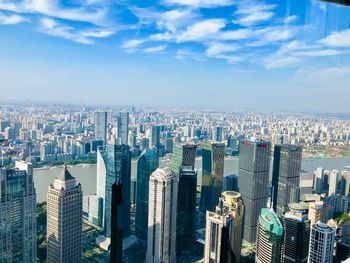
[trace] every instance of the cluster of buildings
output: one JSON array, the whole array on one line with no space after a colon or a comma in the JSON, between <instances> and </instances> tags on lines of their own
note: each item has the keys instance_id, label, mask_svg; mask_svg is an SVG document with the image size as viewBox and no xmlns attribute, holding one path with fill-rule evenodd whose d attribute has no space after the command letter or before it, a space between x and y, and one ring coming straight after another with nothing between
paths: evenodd
<instances>
[{"instance_id":1,"label":"cluster of buildings","mask_svg":"<svg viewBox=\"0 0 350 263\"><path fill-rule=\"evenodd\" d=\"M229 117L214 113L200 113L201 121L195 118L193 113L186 115L180 112L169 114L136 112L132 114L124 111L111 116L105 111L96 111L91 116L85 112L70 115L67 119L74 120L72 127L80 127L83 134L73 132L69 135L63 131L68 127L61 127L62 135L54 135L58 126L52 124L53 131L44 135L44 142L38 142L41 148L51 144L57 157L57 143L60 137L72 141L68 149L80 142L90 143L90 152L94 153L97 165L96 194L83 198L83 188L75 179L66 166L48 188L47 199L47 262L82 262L82 217L101 232L95 243L110 253L110 262L121 262L124 251L136 244L141 244L145 262L202 262L206 263L245 262L273 263L282 262L305 262L332 263L334 258L344 260L350 256L350 217L343 215L349 212L350 172L346 169L342 171L329 171L319 168L312 176L312 185L301 194L302 178L301 164L303 149L299 142L307 143L306 134L318 134L318 143L322 143L323 127L329 127L326 122L320 124L311 119L286 119L282 122L278 117L242 116ZM14 168L0 166L0 241L0 258L8 262L36 262L36 197L33 179L33 154L16 161ZM228 148L239 153L239 163L238 176L224 178L224 162ZM338 127L348 127L345 121L334 121L330 135L330 141L348 143L348 135ZM136 181L131 180L131 159L138 155ZM168 165L160 167L159 159L166 153L172 154ZM202 156L201 173L195 169L196 155ZM285 140L266 139L280 130ZM9 149L15 141L7 140L5 148ZM57 120L66 114L49 115ZM241 122L235 125L231 122L233 118ZM162 120L168 125L158 125ZM117 124L111 125L111 118ZM230 122L230 127L223 125Z\"/></svg>"}]
</instances>

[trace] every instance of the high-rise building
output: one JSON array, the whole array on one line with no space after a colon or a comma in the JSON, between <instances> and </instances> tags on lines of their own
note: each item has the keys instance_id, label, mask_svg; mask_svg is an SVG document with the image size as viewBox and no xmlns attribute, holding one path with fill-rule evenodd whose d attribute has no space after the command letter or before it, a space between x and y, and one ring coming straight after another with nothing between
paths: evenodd
<instances>
[{"instance_id":1,"label":"high-rise building","mask_svg":"<svg viewBox=\"0 0 350 263\"><path fill-rule=\"evenodd\" d=\"M335 229L323 223L320 222L313 225L312 224L310 239L309 252L309 256L308 263L333 263L333 252L335 233Z\"/></svg>"},{"instance_id":2,"label":"high-rise building","mask_svg":"<svg viewBox=\"0 0 350 263\"><path fill-rule=\"evenodd\" d=\"M161 126L156 125L158 126L153 126L152 125L151 130L150 147L154 147L158 149L160 146L160 138Z\"/></svg>"},{"instance_id":3,"label":"high-rise building","mask_svg":"<svg viewBox=\"0 0 350 263\"><path fill-rule=\"evenodd\" d=\"M336 194L338 189L337 188L339 179L339 175L340 175L338 170L334 170L330 173L329 178L329 187L328 196L331 196L332 194Z\"/></svg>"},{"instance_id":4,"label":"high-rise building","mask_svg":"<svg viewBox=\"0 0 350 263\"><path fill-rule=\"evenodd\" d=\"M148 230L146 262L160 263L165 262L172 263L176 263L176 253L175 249L176 245L176 229L177 197L178 179L176 174L172 172L170 168L166 167L164 168L159 168L151 174L149 185L149 201L148 224Z\"/></svg>"},{"instance_id":5,"label":"high-rise building","mask_svg":"<svg viewBox=\"0 0 350 263\"><path fill-rule=\"evenodd\" d=\"M107 172L105 158L105 149L101 148L97 148L97 163L96 168L97 166L96 191L96 195L102 199L102 218L100 219L102 223L102 227L104 227L105 223L105 209L106 189L106 178Z\"/></svg>"},{"instance_id":6,"label":"high-rise building","mask_svg":"<svg viewBox=\"0 0 350 263\"><path fill-rule=\"evenodd\" d=\"M172 157L171 164L172 171L178 174L181 166L191 166L193 170L195 165L196 150L197 146L194 144L184 144L178 143L174 145L173 149L173 153Z\"/></svg>"},{"instance_id":7,"label":"high-rise building","mask_svg":"<svg viewBox=\"0 0 350 263\"><path fill-rule=\"evenodd\" d=\"M300 202L302 203L295 203L289 204L289 210L282 218L284 233L283 255L282 262L285 263L307 263L308 257L308 252L310 233L310 221L308 218L308 204Z\"/></svg>"},{"instance_id":8,"label":"high-rise building","mask_svg":"<svg viewBox=\"0 0 350 263\"><path fill-rule=\"evenodd\" d=\"M96 111L94 114L94 120L95 136L95 140L103 141L104 146L106 144L107 136L107 112L103 111Z\"/></svg>"},{"instance_id":9,"label":"high-rise building","mask_svg":"<svg viewBox=\"0 0 350 263\"><path fill-rule=\"evenodd\" d=\"M33 181L33 171L31 163L21 162L16 162L15 168L11 169L0 167L0 254L0 262L11 262L36 263L36 250L37 246L36 237L36 194Z\"/></svg>"},{"instance_id":10,"label":"high-rise building","mask_svg":"<svg viewBox=\"0 0 350 263\"><path fill-rule=\"evenodd\" d=\"M310 220L310 224L313 225L317 223L317 222L321 222L325 223L326 221L328 210L328 208L326 204L322 201L317 201L315 202L311 202L309 205L309 212L308 217Z\"/></svg>"},{"instance_id":11,"label":"high-rise building","mask_svg":"<svg viewBox=\"0 0 350 263\"><path fill-rule=\"evenodd\" d=\"M176 253L178 257L185 252L191 252L193 248L195 242L196 216L196 199L197 177L197 171L193 170L192 166L181 166L178 175L178 183L177 216L176 239Z\"/></svg>"},{"instance_id":12,"label":"high-rise building","mask_svg":"<svg viewBox=\"0 0 350 263\"><path fill-rule=\"evenodd\" d=\"M274 148L273 175L272 179L273 195L273 207L277 214L281 216L287 211L289 203L295 203L299 202L299 187L301 167L302 153L302 146L290 145L285 144L283 145L276 145Z\"/></svg>"},{"instance_id":13,"label":"high-rise building","mask_svg":"<svg viewBox=\"0 0 350 263\"><path fill-rule=\"evenodd\" d=\"M217 201L221 195L223 187L224 162L225 148L225 143L218 143L210 141L202 142L202 185L201 192L200 207L203 214L206 210L214 211L216 206Z\"/></svg>"},{"instance_id":14,"label":"high-rise building","mask_svg":"<svg viewBox=\"0 0 350 263\"><path fill-rule=\"evenodd\" d=\"M205 239L204 262L207 263L240 262L241 244L242 222L244 210L242 201L240 198L240 194L236 192L224 192L221 197L217 206L215 212L207 211L206 216L206 230Z\"/></svg>"},{"instance_id":15,"label":"high-rise building","mask_svg":"<svg viewBox=\"0 0 350 263\"><path fill-rule=\"evenodd\" d=\"M221 127L214 127L213 129L213 133L212 140L216 142L222 142L223 138L223 128Z\"/></svg>"},{"instance_id":16,"label":"high-rise building","mask_svg":"<svg viewBox=\"0 0 350 263\"><path fill-rule=\"evenodd\" d=\"M128 144L129 122L129 112L119 112L117 116L117 138L120 140L121 144Z\"/></svg>"},{"instance_id":17,"label":"high-rise building","mask_svg":"<svg viewBox=\"0 0 350 263\"><path fill-rule=\"evenodd\" d=\"M130 201L130 193L131 189L130 185L131 181L131 153L128 145L124 145L108 144L106 147L103 158L105 163L106 171L105 187L104 210L104 222L105 220L104 226L106 238L110 238L111 234L110 232L111 226L111 212L112 190L112 185L115 183L119 183L123 185L123 192L122 197L123 201L121 206L120 217L122 218L120 223L123 228L123 234L126 238L130 233L130 210L131 206Z\"/></svg>"},{"instance_id":18,"label":"high-rise building","mask_svg":"<svg viewBox=\"0 0 350 263\"><path fill-rule=\"evenodd\" d=\"M341 183L341 190L340 194L344 196L348 196L350 193L350 171L344 170L343 172L342 170Z\"/></svg>"},{"instance_id":19,"label":"high-rise building","mask_svg":"<svg viewBox=\"0 0 350 263\"><path fill-rule=\"evenodd\" d=\"M318 167L315 172L315 176L314 189L317 194L319 194L323 193L326 184L325 179L324 169L322 167Z\"/></svg>"},{"instance_id":20,"label":"high-rise building","mask_svg":"<svg viewBox=\"0 0 350 263\"><path fill-rule=\"evenodd\" d=\"M256 242L257 223L261 209L267 206L268 196L269 198L268 188L270 160L271 146L270 142L260 140L252 141L245 140L240 142L239 174L238 183L239 183L239 187L245 207L244 225L243 234L243 239L251 243Z\"/></svg>"},{"instance_id":21,"label":"high-rise building","mask_svg":"<svg viewBox=\"0 0 350 263\"><path fill-rule=\"evenodd\" d=\"M148 226L148 208L149 204L148 200L149 196L149 179L151 175L159 166L159 161L158 156L156 151L152 149L145 149L140 156L137 163L137 168L136 191L136 204L135 227L135 233L137 237L143 240L147 240Z\"/></svg>"},{"instance_id":22,"label":"high-rise building","mask_svg":"<svg viewBox=\"0 0 350 263\"><path fill-rule=\"evenodd\" d=\"M256 263L280 263L282 260L283 231L283 227L281 222L276 213L272 209L264 208L261 211L258 221L257 243L256 254Z\"/></svg>"},{"instance_id":23,"label":"high-rise building","mask_svg":"<svg viewBox=\"0 0 350 263\"><path fill-rule=\"evenodd\" d=\"M51 263L80 263L82 258L82 203L83 195L81 185L76 183L75 178L71 175L66 166L62 172L49 187L47 197L47 260Z\"/></svg>"}]
</instances>

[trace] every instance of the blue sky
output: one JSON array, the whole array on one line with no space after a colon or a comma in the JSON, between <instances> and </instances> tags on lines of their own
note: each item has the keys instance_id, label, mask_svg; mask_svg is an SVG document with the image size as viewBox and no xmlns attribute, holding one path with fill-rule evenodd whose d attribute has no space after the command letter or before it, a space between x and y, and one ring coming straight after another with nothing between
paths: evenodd
<instances>
[{"instance_id":1,"label":"blue sky","mask_svg":"<svg viewBox=\"0 0 350 263\"><path fill-rule=\"evenodd\" d=\"M0 0L0 100L58 101L63 102L157 106L168 107L176 106L184 107L273 110L349 112L350 82L350 8L313 0L264 1L260 0L174 0L151 1L141 0L120 1L98 0Z\"/></svg>"}]
</instances>

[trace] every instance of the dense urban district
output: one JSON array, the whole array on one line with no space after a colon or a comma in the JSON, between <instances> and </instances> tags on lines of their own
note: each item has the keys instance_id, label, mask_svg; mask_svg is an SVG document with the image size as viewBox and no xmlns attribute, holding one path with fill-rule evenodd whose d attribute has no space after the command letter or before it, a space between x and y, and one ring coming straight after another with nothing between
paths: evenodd
<instances>
[{"instance_id":1,"label":"dense urban district","mask_svg":"<svg viewBox=\"0 0 350 263\"><path fill-rule=\"evenodd\" d=\"M46 262L52 263L105 262L151 262L155 263L190 262L219 263L252 262L263 263L294 262L317 263L350 262L350 116L339 114L317 114L195 110L100 106L4 103L0 107L0 263L23 263ZM56 166L61 170L47 188L46 202L37 202L37 186L34 181L36 170L48 171ZM73 165L77 167L92 166L96 168L96 181L90 182L96 190L94 195L84 195L84 187L70 170ZM347 165L330 171L321 166L311 171L301 170L302 160L327 158L349 158ZM238 169L229 175L224 174L225 164L232 159L238 160ZM131 176L132 162L137 162L135 176ZM200 170L195 166L201 160Z\"/></svg>"}]
</instances>

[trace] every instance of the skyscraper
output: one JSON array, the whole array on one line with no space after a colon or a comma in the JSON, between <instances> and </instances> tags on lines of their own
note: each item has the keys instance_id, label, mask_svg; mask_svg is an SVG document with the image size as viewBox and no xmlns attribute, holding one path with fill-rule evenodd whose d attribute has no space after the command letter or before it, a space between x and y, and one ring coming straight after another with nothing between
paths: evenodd
<instances>
[{"instance_id":1,"label":"skyscraper","mask_svg":"<svg viewBox=\"0 0 350 263\"><path fill-rule=\"evenodd\" d=\"M11 169L0 167L0 254L0 262L11 262L36 263L36 249L37 245L36 238L36 194L33 181L33 171L31 163L21 162L16 162L15 168Z\"/></svg>"},{"instance_id":2,"label":"skyscraper","mask_svg":"<svg viewBox=\"0 0 350 263\"><path fill-rule=\"evenodd\" d=\"M287 211L289 203L295 203L299 202L299 186L301 166L302 154L302 147L293 145L276 145L274 148L273 175L272 180L272 184L274 192L273 197L273 201L274 209L278 215L283 215L283 213Z\"/></svg>"},{"instance_id":3,"label":"skyscraper","mask_svg":"<svg viewBox=\"0 0 350 263\"><path fill-rule=\"evenodd\" d=\"M223 128L221 127L214 127L213 130L213 135L212 137L213 141L220 142L222 142L223 138Z\"/></svg>"},{"instance_id":4,"label":"skyscraper","mask_svg":"<svg viewBox=\"0 0 350 263\"><path fill-rule=\"evenodd\" d=\"M148 200L149 196L149 179L151 175L159 166L159 161L158 156L156 151L152 149L145 149L140 156L137 163L137 169L136 192L136 206L135 233L137 237L143 240L147 240L148 224L148 208L149 204Z\"/></svg>"},{"instance_id":5,"label":"skyscraper","mask_svg":"<svg viewBox=\"0 0 350 263\"><path fill-rule=\"evenodd\" d=\"M111 212L112 186L114 183L118 183L122 184L123 188L122 198L123 200L121 207L120 215L121 221L120 223L123 228L123 233L125 237L129 236L130 232L130 195L131 187L130 189L131 175L131 153L128 145L122 145L108 144L104 153L104 159L106 170L105 190L104 209L105 216L104 217L105 222L104 226L106 237L110 239L111 233L110 234L111 225Z\"/></svg>"},{"instance_id":6,"label":"skyscraper","mask_svg":"<svg viewBox=\"0 0 350 263\"><path fill-rule=\"evenodd\" d=\"M193 144L188 144L190 143L184 144L180 143L176 143L173 148L173 153L171 163L171 167L173 172L178 173L179 171L181 166L189 166L193 169L194 169L195 163L196 151L197 145Z\"/></svg>"},{"instance_id":7,"label":"skyscraper","mask_svg":"<svg viewBox=\"0 0 350 263\"><path fill-rule=\"evenodd\" d=\"M332 194L336 194L338 189L337 188L339 179L339 175L340 175L338 170L334 170L330 173L329 178L329 187L328 196L331 196Z\"/></svg>"},{"instance_id":8,"label":"skyscraper","mask_svg":"<svg viewBox=\"0 0 350 263\"><path fill-rule=\"evenodd\" d=\"M310 235L310 221L308 218L308 204L300 202L302 203L295 203L289 204L289 212L285 213L282 219L284 230L284 236L283 255L282 262L287 263L306 263L308 258L308 251Z\"/></svg>"},{"instance_id":9,"label":"skyscraper","mask_svg":"<svg viewBox=\"0 0 350 263\"><path fill-rule=\"evenodd\" d=\"M164 168L159 168L151 174L149 185L149 201L148 224L148 232L146 262L160 263L164 262L171 263L176 263L176 253L175 249L176 243L176 231L177 193L178 181L176 174L172 172L170 168L166 167Z\"/></svg>"},{"instance_id":10,"label":"skyscraper","mask_svg":"<svg viewBox=\"0 0 350 263\"><path fill-rule=\"evenodd\" d=\"M102 227L104 227L105 223L105 209L106 189L106 177L107 173L106 164L106 152L104 148L101 147L97 149L97 163L96 167L97 167L96 189L97 196L102 199L102 218L100 219L102 223Z\"/></svg>"},{"instance_id":11,"label":"skyscraper","mask_svg":"<svg viewBox=\"0 0 350 263\"><path fill-rule=\"evenodd\" d=\"M95 136L95 140L98 140L103 141L104 146L106 144L107 136L107 112L101 111L96 111L94 114L94 118Z\"/></svg>"},{"instance_id":12,"label":"skyscraper","mask_svg":"<svg viewBox=\"0 0 350 263\"><path fill-rule=\"evenodd\" d=\"M256 241L257 223L261 209L267 206L268 194L268 182L269 178L270 156L271 146L270 142L260 140L252 141L245 140L240 142L239 174L238 183L239 181L239 189L242 195L243 202L245 206L243 237L248 242L253 243Z\"/></svg>"},{"instance_id":13,"label":"skyscraper","mask_svg":"<svg viewBox=\"0 0 350 263\"><path fill-rule=\"evenodd\" d=\"M128 144L129 126L129 112L119 112L117 116L117 138L119 138L122 145L123 144Z\"/></svg>"},{"instance_id":14,"label":"skyscraper","mask_svg":"<svg viewBox=\"0 0 350 263\"><path fill-rule=\"evenodd\" d=\"M150 147L154 147L158 149L160 146L160 138L161 126L157 125L151 127L151 132Z\"/></svg>"},{"instance_id":15,"label":"skyscraper","mask_svg":"<svg viewBox=\"0 0 350 263\"><path fill-rule=\"evenodd\" d=\"M313 225L312 224L310 239L309 252L309 256L308 263L333 263L333 250L335 234L335 230L329 226L320 222Z\"/></svg>"},{"instance_id":16,"label":"skyscraper","mask_svg":"<svg viewBox=\"0 0 350 263\"><path fill-rule=\"evenodd\" d=\"M264 208L261 211L258 222L257 242L256 255L256 263L280 263L282 260L282 255L283 233L283 227L280 220L276 214L272 209Z\"/></svg>"},{"instance_id":17,"label":"skyscraper","mask_svg":"<svg viewBox=\"0 0 350 263\"><path fill-rule=\"evenodd\" d=\"M82 203L83 195L81 185L76 183L75 178L71 175L66 166L62 172L49 187L47 197L47 258L49 263L81 263L82 247Z\"/></svg>"},{"instance_id":18,"label":"skyscraper","mask_svg":"<svg viewBox=\"0 0 350 263\"><path fill-rule=\"evenodd\" d=\"M204 214L205 210L214 211L216 206L217 201L221 194L223 187L224 162L225 148L225 143L217 143L210 141L202 143L202 184L200 206L201 210Z\"/></svg>"},{"instance_id":19,"label":"skyscraper","mask_svg":"<svg viewBox=\"0 0 350 263\"><path fill-rule=\"evenodd\" d=\"M241 250L241 238L242 228L243 210L244 210L242 201L240 198L240 194L236 192L224 192L222 195L216 208L215 212L207 211L206 214L206 228L204 258L204 263L221 263L232 262L234 263L239 262Z\"/></svg>"},{"instance_id":20,"label":"skyscraper","mask_svg":"<svg viewBox=\"0 0 350 263\"><path fill-rule=\"evenodd\" d=\"M317 223L317 222L321 222L325 223L326 221L328 209L327 205L322 201L317 201L309 204L309 212L308 217L310 220L310 224L313 225Z\"/></svg>"},{"instance_id":21,"label":"skyscraper","mask_svg":"<svg viewBox=\"0 0 350 263\"><path fill-rule=\"evenodd\" d=\"M177 257L185 252L191 252L195 243L196 203L197 174L197 171L193 170L192 166L181 166L178 174L179 178L178 186L177 213L176 240L176 249Z\"/></svg>"}]
</instances>

